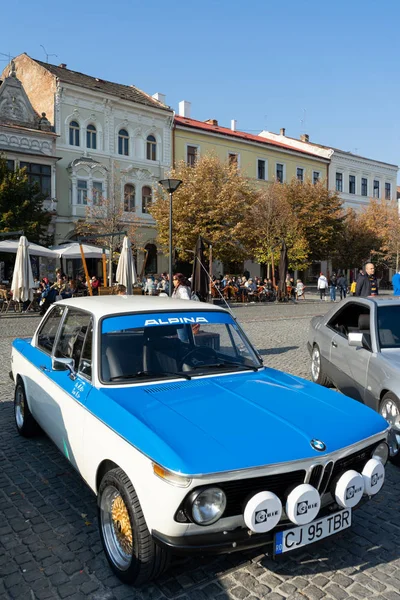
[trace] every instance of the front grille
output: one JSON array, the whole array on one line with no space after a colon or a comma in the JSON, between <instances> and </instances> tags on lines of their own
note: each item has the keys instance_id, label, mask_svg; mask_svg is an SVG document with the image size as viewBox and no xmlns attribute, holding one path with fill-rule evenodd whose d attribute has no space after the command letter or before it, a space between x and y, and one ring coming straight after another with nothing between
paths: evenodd
<instances>
[{"instance_id":1,"label":"front grille","mask_svg":"<svg viewBox=\"0 0 400 600\"><path fill-rule=\"evenodd\" d=\"M335 464L332 473L332 475L328 484L346 471L351 469L360 472L362 471L366 463L371 457L373 450L378 446L380 442L377 442L348 456L338 460Z\"/></svg>"},{"instance_id":2,"label":"front grille","mask_svg":"<svg viewBox=\"0 0 400 600\"><path fill-rule=\"evenodd\" d=\"M318 489L319 484L321 477L323 469L323 465L315 465L312 469L309 481L309 484Z\"/></svg>"},{"instance_id":3,"label":"front grille","mask_svg":"<svg viewBox=\"0 0 400 600\"><path fill-rule=\"evenodd\" d=\"M323 476L319 487L319 491L322 496L325 492L327 488L330 481L333 469L334 463L331 461L326 464Z\"/></svg>"}]
</instances>

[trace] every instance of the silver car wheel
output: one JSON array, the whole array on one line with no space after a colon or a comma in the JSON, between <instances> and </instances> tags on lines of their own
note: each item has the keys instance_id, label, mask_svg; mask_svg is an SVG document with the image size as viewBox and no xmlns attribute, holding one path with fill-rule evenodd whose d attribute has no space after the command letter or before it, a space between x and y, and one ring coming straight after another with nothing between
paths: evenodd
<instances>
[{"instance_id":1,"label":"silver car wheel","mask_svg":"<svg viewBox=\"0 0 400 600\"><path fill-rule=\"evenodd\" d=\"M381 406L381 414L388 422L392 428L400 433L400 413L398 408L396 404L392 399L388 398L388 399L384 400Z\"/></svg>"},{"instance_id":2,"label":"silver car wheel","mask_svg":"<svg viewBox=\"0 0 400 600\"><path fill-rule=\"evenodd\" d=\"M129 568L132 560L133 550L133 533L128 511L125 503L119 491L116 487L109 485L104 490L101 497L100 506L100 519L104 542L106 546L108 554L110 558L117 568L123 571Z\"/></svg>"},{"instance_id":3,"label":"silver car wheel","mask_svg":"<svg viewBox=\"0 0 400 600\"><path fill-rule=\"evenodd\" d=\"M22 429L24 422L25 404L25 400L23 390L20 386L16 391L15 398L15 417L18 429Z\"/></svg>"},{"instance_id":4,"label":"silver car wheel","mask_svg":"<svg viewBox=\"0 0 400 600\"><path fill-rule=\"evenodd\" d=\"M315 383L318 379L320 374L321 364L321 359L319 349L315 347L312 352L312 356L311 367L312 378Z\"/></svg>"}]
</instances>

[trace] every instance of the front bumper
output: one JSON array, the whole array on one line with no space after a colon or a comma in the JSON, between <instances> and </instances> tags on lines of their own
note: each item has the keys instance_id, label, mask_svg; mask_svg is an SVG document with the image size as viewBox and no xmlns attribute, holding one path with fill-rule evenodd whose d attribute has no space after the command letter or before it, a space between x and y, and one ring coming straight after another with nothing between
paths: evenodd
<instances>
[{"instance_id":1,"label":"front bumper","mask_svg":"<svg viewBox=\"0 0 400 600\"><path fill-rule=\"evenodd\" d=\"M271 557L272 555L272 548L275 534L281 531L293 528L294 524L288 521L267 533L252 533L248 529L240 528L230 531L224 531L209 533L206 532L193 535L179 536L169 536L153 530L152 535L156 543L160 546L179 554L215 554L230 553L265 546L271 546ZM334 502L323 508L320 512L315 520L342 509ZM353 510L355 510L361 506L369 499L365 496Z\"/></svg>"}]
</instances>

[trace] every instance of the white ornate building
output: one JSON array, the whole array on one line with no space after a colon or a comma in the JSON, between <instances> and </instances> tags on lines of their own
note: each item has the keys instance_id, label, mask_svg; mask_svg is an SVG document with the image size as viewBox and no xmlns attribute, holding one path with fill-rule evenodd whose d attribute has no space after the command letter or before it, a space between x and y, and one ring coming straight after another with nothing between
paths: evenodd
<instances>
[{"instance_id":1,"label":"white ornate building","mask_svg":"<svg viewBox=\"0 0 400 600\"><path fill-rule=\"evenodd\" d=\"M359 209L368 204L371 198L383 198L393 200L397 200L397 178L398 166L373 159L366 158L352 153L310 142L308 135L302 135L300 140L285 136L285 129L281 129L280 134L277 134L263 130L259 135L268 139L281 142L296 148L330 159L328 175L328 188L339 192L344 202L345 207Z\"/></svg>"},{"instance_id":2,"label":"white ornate building","mask_svg":"<svg viewBox=\"0 0 400 600\"><path fill-rule=\"evenodd\" d=\"M13 170L18 167L25 167L30 181L37 184L42 192L46 197L44 208L55 214L57 206L56 181L56 140L57 136L51 129L51 125L44 112L42 114L40 103L35 111L27 95L21 82L16 76L15 65L13 61L0 80L0 154L6 158L9 170ZM53 233L55 223L53 222L49 233Z\"/></svg>"},{"instance_id":3,"label":"white ornate building","mask_svg":"<svg viewBox=\"0 0 400 600\"><path fill-rule=\"evenodd\" d=\"M165 103L165 98L162 94L149 95L135 87L110 82L67 69L65 64L57 66L35 60L24 53L14 59L18 77L22 82L34 109L46 110L46 114L57 135L57 154L62 157L57 164L57 192L58 206L56 222L56 244L74 236L76 220L86 218L88 205L97 203L101 197L123 204L127 222L134 217L139 219L138 243L149 252L146 271L159 272L167 266L155 243L156 232L153 219L148 211L156 182L164 177L171 164L171 149L173 112Z\"/></svg>"}]
</instances>

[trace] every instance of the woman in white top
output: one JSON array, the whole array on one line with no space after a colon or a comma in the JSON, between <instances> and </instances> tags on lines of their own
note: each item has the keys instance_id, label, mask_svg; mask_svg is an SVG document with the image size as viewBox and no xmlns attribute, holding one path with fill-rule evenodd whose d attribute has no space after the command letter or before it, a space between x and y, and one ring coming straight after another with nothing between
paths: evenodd
<instances>
[{"instance_id":1,"label":"woman in white top","mask_svg":"<svg viewBox=\"0 0 400 600\"><path fill-rule=\"evenodd\" d=\"M172 298L178 299L191 300L190 293L190 288L189 283L185 276L181 273L176 273L173 277L173 283L174 289L172 294Z\"/></svg>"}]
</instances>

